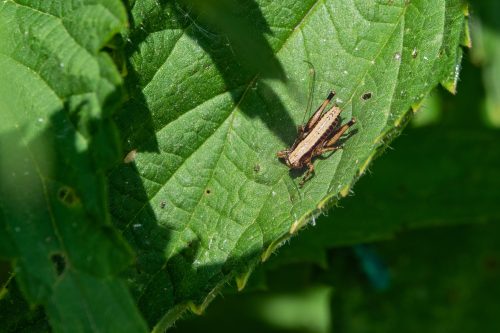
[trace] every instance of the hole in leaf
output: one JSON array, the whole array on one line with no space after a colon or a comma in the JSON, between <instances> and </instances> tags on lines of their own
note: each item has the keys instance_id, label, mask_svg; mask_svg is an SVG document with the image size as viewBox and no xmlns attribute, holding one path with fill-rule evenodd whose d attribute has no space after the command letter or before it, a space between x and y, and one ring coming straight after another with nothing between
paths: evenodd
<instances>
[{"instance_id":1,"label":"hole in leaf","mask_svg":"<svg viewBox=\"0 0 500 333\"><path fill-rule=\"evenodd\" d=\"M60 276L64 271L66 267L66 261L64 255L60 253L54 253L56 254L52 254L50 258L52 262L58 276Z\"/></svg>"},{"instance_id":2,"label":"hole in leaf","mask_svg":"<svg viewBox=\"0 0 500 333\"><path fill-rule=\"evenodd\" d=\"M58 199L66 205L68 206L72 206L76 204L78 200L78 198L75 193L74 189L71 188L67 186L62 186L58 191L57 195Z\"/></svg>"},{"instance_id":3,"label":"hole in leaf","mask_svg":"<svg viewBox=\"0 0 500 333\"><path fill-rule=\"evenodd\" d=\"M361 97L362 99L366 101L367 100L371 98L372 97L372 93L371 92L368 92L364 93Z\"/></svg>"},{"instance_id":4,"label":"hole in leaf","mask_svg":"<svg viewBox=\"0 0 500 333\"><path fill-rule=\"evenodd\" d=\"M210 189L206 189L205 193L208 194L212 193L211 192L211 190Z\"/></svg>"}]
</instances>

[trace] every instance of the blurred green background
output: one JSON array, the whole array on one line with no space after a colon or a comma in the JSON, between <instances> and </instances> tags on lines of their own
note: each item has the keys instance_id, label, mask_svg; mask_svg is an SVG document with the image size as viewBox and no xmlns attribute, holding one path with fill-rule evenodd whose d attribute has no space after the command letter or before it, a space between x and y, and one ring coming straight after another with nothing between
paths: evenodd
<instances>
[{"instance_id":1,"label":"blurred green background","mask_svg":"<svg viewBox=\"0 0 500 333\"><path fill-rule=\"evenodd\" d=\"M453 96L439 87L424 101L410 125L353 189L356 193L342 200L338 207L309 227L254 272L244 291L237 293L234 286L228 286L202 316L188 315L170 331L182 332L326 332L500 332L500 159L500 19L500 2L492 0L475 4L471 9L471 31L473 48L465 51L457 95ZM365 238L367 229L371 231L369 239Z\"/></svg>"}]
</instances>

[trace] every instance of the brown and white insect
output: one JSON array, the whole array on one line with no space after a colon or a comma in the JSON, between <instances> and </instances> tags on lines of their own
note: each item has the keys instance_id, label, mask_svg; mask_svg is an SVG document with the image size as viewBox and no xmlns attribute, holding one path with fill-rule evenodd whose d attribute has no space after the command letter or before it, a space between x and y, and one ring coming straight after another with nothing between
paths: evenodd
<instances>
[{"instance_id":1,"label":"brown and white insect","mask_svg":"<svg viewBox=\"0 0 500 333\"><path fill-rule=\"evenodd\" d=\"M342 148L338 143L343 134L357 121L353 118L345 124L341 126L341 120L339 116L342 110L335 105L327 111L323 112L334 96L335 92L330 92L327 98L316 111L306 124L298 126L298 135L292 146L288 149L277 152L277 157L284 160L287 166L291 169L301 169L307 166L309 168L300 183L301 187L311 177L314 171L314 167L312 163L312 159L325 153Z\"/></svg>"}]
</instances>

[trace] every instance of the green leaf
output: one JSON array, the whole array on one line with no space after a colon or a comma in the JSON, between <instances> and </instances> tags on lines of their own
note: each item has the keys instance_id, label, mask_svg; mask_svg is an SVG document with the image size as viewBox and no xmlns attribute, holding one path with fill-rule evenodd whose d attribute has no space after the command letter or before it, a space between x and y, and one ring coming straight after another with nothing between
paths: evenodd
<instances>
[{"instance_id":1,"label":"green leaf","mask_svg":"<svg viewBox=\"0 0 500 333\"><path fill-rule=\"evenodd\" d=\"M0 153L0 256L12 259L16 279L20 289L30 305L42 303L54 332L115 331L145 332L146 326L135 306L124 282L116 276L131 263L131 250L111 224L108 211L105 172L120 155L118 136L111 116L122 99L121 79L109 56L101 50L114 35L126 27L126 12L118 0L85 1L71 2L63 0L55 1L6 0L0 3Z\"/></svg>"},{"instance_id":2,"label":"green leaf","mask_svg":"<svg viewBox=\"0 0 500 333\"><path fill-rule=\"evenodd\" d=\"M117 118L127 152L125 163L110 173L110 201L115 222L137 253L137 266L128 273L142 313L156 331L164 331L187 306L196 312L202 311L218 289L229 279L239 276L242 283L257 262L268 257L280 244L349 190L371 161L403 127L413 106L417 105L432 88L441 82L450 90L455 90L462 52L458 44L463 40L465 8L460 1L392 1L380 3L361 1L222 1L211 11L199 1L164 2L152 0L136 0L130 9L131 29L125 37L129 76L126 80L130 98ZM354 133L345 143L345 148L315 162L316 174L302 189L298 187L298 174L287 169L275 156L276 152L292 144L296 135L296 126L303 121L310 83L309 66L305 61L313 64L316 74L313 104L318 104L334 89L345 120L354 115L358 120ZM367 92L372 98L362 99Z\"/></svg>"}]
</instances>

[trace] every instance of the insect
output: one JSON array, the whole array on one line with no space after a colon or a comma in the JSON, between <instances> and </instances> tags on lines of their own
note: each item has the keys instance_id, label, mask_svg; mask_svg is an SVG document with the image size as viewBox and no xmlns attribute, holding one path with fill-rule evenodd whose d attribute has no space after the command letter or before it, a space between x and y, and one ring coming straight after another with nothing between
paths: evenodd
<instances>
[{"instance_id":1,"label":"insect","mask_svg":"<svg viewBox=\"0 0 500 333\"><path fill-rule=\"evenodd\" d=\"M330 92L327 98L316 111L306 124L298 126L298 134L296 140L290 148L277 152L277 157L284 160L287 166L291 169L301 169L307 166L308 170L299 184L301 186L312 177L314 170L314 166L312 163L312 159L327 152L336 150L342 148L342 145L338 145L338 141L347 130L357 121L353 118L345 124L341 126L341 120L339 116L342 110L335 105L327 111L323 112L335 95L335 92Z\"/></svg>"}]
</instances>

